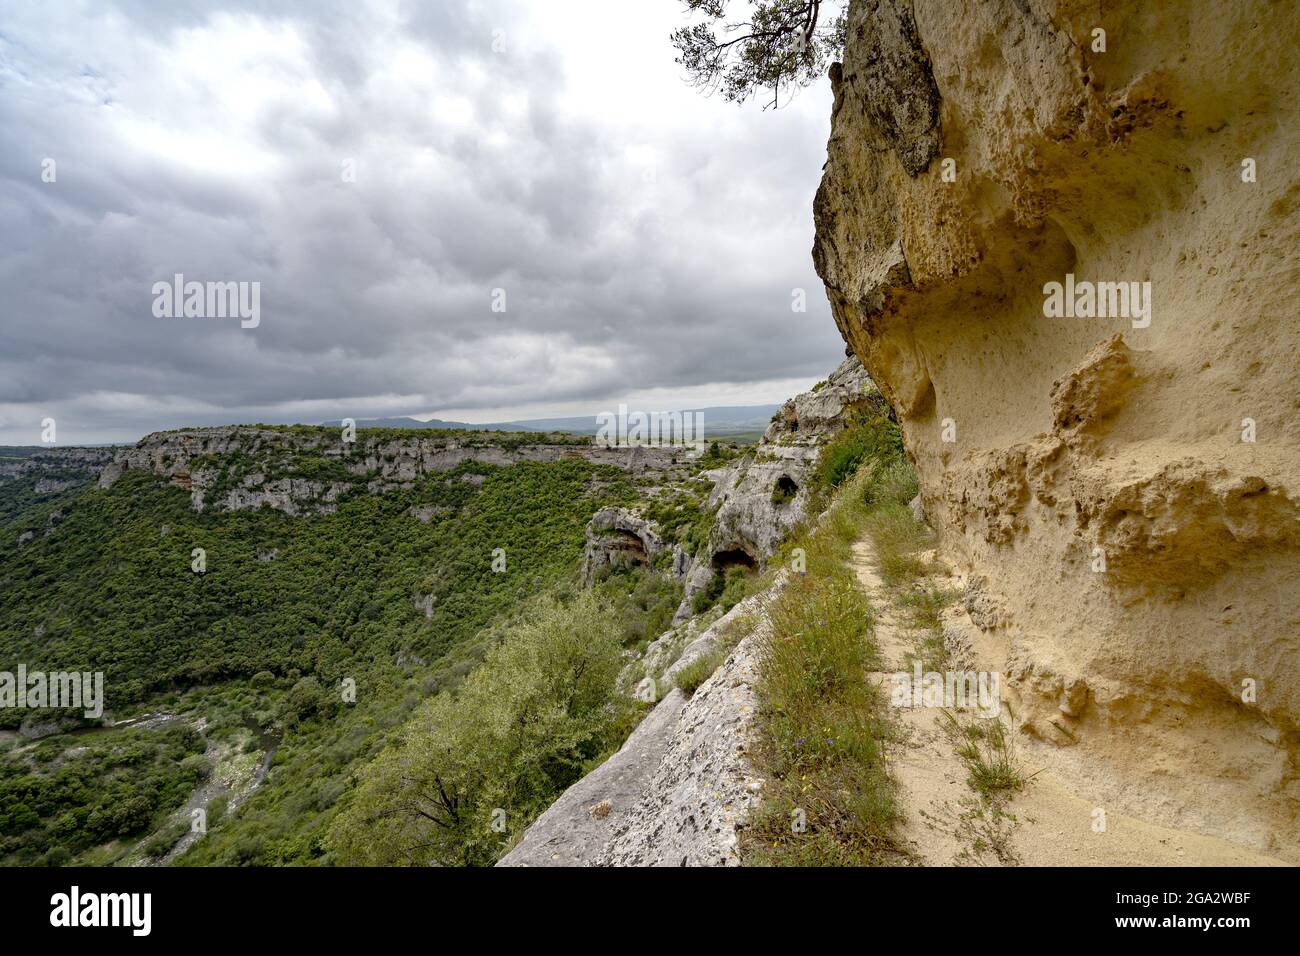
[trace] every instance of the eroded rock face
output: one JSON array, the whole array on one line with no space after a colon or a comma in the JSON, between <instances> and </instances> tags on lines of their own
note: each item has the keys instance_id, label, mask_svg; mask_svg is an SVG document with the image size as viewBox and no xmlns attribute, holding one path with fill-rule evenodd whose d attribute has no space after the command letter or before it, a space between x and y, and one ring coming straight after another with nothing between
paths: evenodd
<instances>
[{"instance_id":1,"label":"eroded rock face","mask_svg":"<svg viewBox=\"0 0 1300 956\"><path fill-rule=\"evenodd\" d=\"M749 597L705 628L690 627L667 634L648 649L643 671L667 684L686 662L729 645L723 634L748 619L754 628L733 646L722 665L688 697L675 687L662 698L614 756L573 785L525 831L518 844L497 864L501 866L733 866L739 864L738 834L760 797L762 785L748 759L758 702L754 688L762 645L770 636L770 624L763 613L763 595ZM773 593L785 584L783 574L774 582Z\"/></svg>"},{"instance_id":2,"label":"eroded rock face","mask_svg":"<svg viewBox=\"0 0 1300 956\"><path fill-rule=\"evenodd\" d=\"M606 507L597 512L587 524L582 578L589 583L610 571L625 569L636 566L651 566L665 547L656 527L633 511L622 507Z\"/></svg>"},{"instance_id":3,"label":"eroded rock face","mask_svg":"<svg viewBox=\"0 0 1300 956\"><path fill-rule=\"evenodd\" d=\"M759 638L745 637L713 675L701 685L677 715L659 758L641 791L639 798L614 825L603 848L590 862L600 866L738 866L738 831L759 799L761 785L746 757L757 706L753 685L757 677ZM672 706L672 693L656 707Z\"/></svg>"},{"instance_id":4,"label":"eroded rock face","mask_svg":"<svg viewBox=\"0 0 1300 956\"><path fill-rule=\"evenodd\" d=\"M784 403L752 453L726 467L705 473L714 485L706 506L717 511L706 549L695 555L686 572L676 577L685 581L684 594L672 622L678 625L691 617L695 595L709 586L715 573L736 564L760 568L795 527L809 516L810 481L824 442L847 426L854 413L873 402L884 406L884 397L855 355L849 355L824 382Z\"/></svg>"},{"instance_id":5,"label":"eroded rock face","mask_svg":"<svg viewBox=\"0 0 1300 956\"><path fill-rule=\"evenodd\" d=\"M1295 175L1299 7L1262 1L1212 5L1003 0L967 5L958 16L946 0L852 0L844 63L831 71L836 100L826 170L815 202L815 259L840 330L895 409L920 476L923 509L948 557L970 574L967 602L977 623L1006 646L1012 714L1022 730L1059 746L1074 770L1118 803L1300 859L1300 616L1300 425L1297 392L1300 181ZM1115 298L1104 318L1050 318L1044 310L1049 282L1149 287L1148 314Z\"/></svg>"},{"instance_id":6,"label":"eroded rock face","mask_svg":"<svg viewBox=\"0 0 1300 956\"><path fill-rule=\"evenodd\" d=\"M880 393L856 356L850 355L819 385L786 401L766 430L760 446L815 447L823 440L844 428L847 414L869 402L880 400Z\"/></svg>"},{"instance_id":7,"label":"eroded rock face","mask_svg":"<svg viewBox=\"0 0 1300 956\"><path fill-rule=\"evenodd\" d=\"M98 488L109 489L128 470L146 470L189 492L194 509L232 511L270 507L292 515L333 513L341 496L352 487L351 482L267 473L276 468L292 470L294 456L306 453L334 463L354 477L365 480L365 492L376 494L412 486L417 479L472 461L505 467L522 462L550 462L572 457L619 467L635 474L686 469L695 452L685 447L606 447L590 443L524 443L512 435L500 445L490 433L471 438L441 435L396 438L361 432L353 443L343 444L340 430L325 428L274 429L255 426L222 426L151 433L133 446L110 449L60 448L40 452L16 464L0 466L0 477L77 469L97 478ZM255 466L219 495L214 493L220 474L215 462L230 455L249 459ZM481 476L463 474L461 480L481 484ZM432 514L416 515L426 523Z\"/></svg>"},{"instance_id":8,"label":"eroded rock face","mask_svg":"<svg viewBox=\"0 0 1300 956\"><path fill-rule=\"evenodd\" d=\"M708 586L715 572L737 563L756 568L763 565L794 527L807 519L811 479L823 442L846 427L853 413L884 399L855 355L847 357L824 383L787 401L774 418L753 453L722 469L707 473L714 483L707 506L717 512L706 553L697 556L685 584L685 597L673 620L677 624L691 617L694 594Z\"/></svg>"},{"instance_id":9,"label":"eroded rock face","mask_svg":"<svg viewBox=\"0 0 1300 956\"><path fill-rule=\"evenodd\" d=\"M91 479L113 460L113 448L51 447L36 452L30 456L14 460L0 461L0 480L8 479L35 478L34 489L38 495L56 493Z\"/></svg>"},{"instance_id":10,"label":"eroded rock face","mask_svg":"<svg viewBox=\"0 0 1300 956\"><path fill-rule=\"evenodd\" d=\"M571 866L590 865L605 848L615 830L638 806L646 788L670 744L686 697L675 688L637 727L616 754L572 786L528 828L518 844L498 862L497 866Z\"/></svg>"}]
</instances>

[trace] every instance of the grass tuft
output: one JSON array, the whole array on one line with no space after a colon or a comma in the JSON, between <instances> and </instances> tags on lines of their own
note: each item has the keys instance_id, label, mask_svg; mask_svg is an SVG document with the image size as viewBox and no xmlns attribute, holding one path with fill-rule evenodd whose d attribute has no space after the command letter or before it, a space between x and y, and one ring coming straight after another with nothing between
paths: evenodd
<instances>
[{"instance_id":1,"label":"grass tuft","mask_svg":"<svg viewBox=\"0 0 1300 956\"><path fill-rule=\"evenodd\" d=\"M993 801L1022 789L1027 780L1012 750L1005 725L998 719L978 720L962 725L950 712L945 715L957 740L956 753L967 767L969 787L985 801Z\"/></svg>"},{"instance_id":2,"label":"grass tuft","mask_svg":"<svg viewBox=\"0 0 1300 956\"><path fill-rule=\"evenodd\" d=\"M882 577L886 583L892 587L911 585L930 571L930 567L917 553L933 545L933 534L928 527L914 518L906 505L891 501L874 504L866 518L866 527L875 544Z\"/></svg>"},{"instance_id":3,"label":"grass tuft","mask_svg":"<svg viewBox=\"0 0 1300 956\"><path fill-rule=\"evenodd\" d=\"M702 655L689 663L675 674L675 684L688 696L693 694L717 669L724 662L726 655L722 650L718 649Z\"/></svg>"}]
</instances>

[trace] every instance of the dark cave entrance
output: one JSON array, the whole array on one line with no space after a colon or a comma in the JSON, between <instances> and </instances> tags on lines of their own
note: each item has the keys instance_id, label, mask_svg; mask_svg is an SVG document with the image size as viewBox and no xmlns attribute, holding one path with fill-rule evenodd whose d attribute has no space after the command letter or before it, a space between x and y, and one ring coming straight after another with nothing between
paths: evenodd
<instances>
[{"instance_id":1,"label":"dark cave entrance","mask_svg":"<svg viewBox=\"0 0 1300 956\"><path fill-rule=\"evenodd\" d=\"M788 475L782 474L777 480L773 487L771 498L773 504L782 505L794 499L798 492L798 486Z\"/></svg>"}]
</instances>

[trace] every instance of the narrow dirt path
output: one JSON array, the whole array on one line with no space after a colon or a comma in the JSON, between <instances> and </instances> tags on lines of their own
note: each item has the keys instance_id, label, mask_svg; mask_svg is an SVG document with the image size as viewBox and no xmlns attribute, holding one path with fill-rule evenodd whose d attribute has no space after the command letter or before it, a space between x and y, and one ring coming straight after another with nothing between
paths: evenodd
<instances>
[{"instance_id":1,"label":"narrow dirt path","mask_svg":"<svg viewBox=\"0 0 1300 956\"><path fill-rule=\"evenodd\" d=\"M887 756L906 818L899 829L900 840L916 862L922 865L954 865L967 845L958 835L959 800L967 795L965 767L955 753L945 728L946 720L941 707L896 708L891 712L903 731L901 739L887 748ZM875 635L881 656L882 670L872 675L888 695L892 673L911 671L912 657L918 650L914 636L901 622L879 572L875 549L869 538L864 538L853 547L852 567L859 584L868 595L876 618Z\"/></svg>"},{"instance_id":2,"label":"narrow dirt path","mask_svg":"<svg viewBox=\"0 0 1300 956\"><path fill-rule=\"evenodd\" d=\"M1211 836L1161 826L1116 812L1107 812L1103 831L1096 830L1094 813L1100 803L1095 796L1076 792L1048 769L1024 763L1022 769L1029 782L1003 808L1007 816L989 815L967 782L967 768L957 754L943 707L892 708L892 714L903 732L886 751L905 819L899 829L900 840L918 865L1149 866L1165 865L1250 866L1283 866L1287 863ZM892 673L911 670L912 655L917 654L917 634L903 624L880 574L874 545L867 536L854 545L851 565L876 614L876 636L882 659L882 670L873 675L888 694ZM990 836L999 843L999 853L989 848Z\"/></svg>"}]
</instances>

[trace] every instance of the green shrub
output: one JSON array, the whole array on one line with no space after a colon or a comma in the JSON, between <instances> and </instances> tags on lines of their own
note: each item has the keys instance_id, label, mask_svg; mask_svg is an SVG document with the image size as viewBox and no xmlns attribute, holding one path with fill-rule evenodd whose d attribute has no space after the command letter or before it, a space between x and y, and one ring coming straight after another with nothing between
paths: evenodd
<instances>
[{"instance_id":1,"label":"green shrub","mask_svg":"<svg viewBox=\"0 0 1300 956\"><path fill-rule=\"evenodd\" d=\"M613 689L623 661L616 622L589 591L565 606L548 597L538 600L456 692L441 694L426 703L398 735L399 739L368 768L348 808L335 819L326 842L344 864L489 865L521 831L582 773L589 762L617 744L616 736L624 727L620 714L633 704Z\"/></svg>"},{"instance_id":2,"label":"green shrub","mask_svg":"<svg viewBox=\"0 0 1300 956\"><path fill-rule=\"evenodd\" d=\"M183 759L180 763L180 770L188 777L193 778L196 782L205 780L210 776L212 769L211 761L204 754L191 754Z\"/></svg>"},{"instance_id":3,"label":"green shrub","mask_svg":"<svg viewBox=\"0 0 1300 956\"><path fill-rule=\"evenodd\" d=\"M716 571L707 586L696 593L692 599L692 613L696 615L703 614L716 602L721 593L725 580L720 572Z\"/></svg>"},{"instance_id":4,"label":"green shrub","mask_svg":"<svg viewBox=\"0 0 1300 956\"><path fill-rule=\"evenodd\" d=\"M716 568L707 586L696 594L692 600L692 612L698 616L715 607L725 613L746 597L757 586L759 579L755 573L743 565L738 564L725 568Z\"/></svg>"},{"instance_id":5,"label":"green shrub","mask_svg":"<svg viewBox=\"0 0 1300 956\"><path fill-rule=\"evenodd\" d=\"M676 488L652 498L642 510L643 517L657 525L666 544L679 544L689 553L695 553L708 537L712 528L715 512L707 507L708 496L713 486L709 482L692 480L683 488Z\"/></svg>"},{"instance_id":6,"label":"green shrub","mask_svg":"<svg viewBox=\"0 0 1300 956\"><path fill-rule=\"evenodd\" d=\"M824 492L836 488L855 472L864 461L873 461L882 466L905 458L901 435L897 425L889 420L885 411L870 405L856 421L835 436L822 447L814 475L814 481Z\"/></svg>"},{"instance_id":7,"label":"green shrub","mask_svg":"<svg viewBox=\"0 0 1300 956\"><path fill-rule=\"evenodd\" d=\"M671 627L672 618L681 601L683 588L681 583L666 572L639 567L623 571L615 572L594 587L601 599L611 605L613 618L620 624L622 645L631 647L656 638Z\"/></svg>"},{"instance_id":8,"label":"green shrub","mask_svg":"<svg viewBox=\"0 0 1300 956\"><path fill-rule=\"evenodd\" d=\"M323 687L318 679L313 676L298 681L291 689L285 700L280 716L288 727L300 722L316 718L327 719L334 714L341 696Z\"/></svg>"},{"instance_id":9,"label":"green shrub","mask_svg":"<svg viewBox=\"0 0 1300 956\"><path fill-rule=\"evenodd\" d=\"M685 694L690 695L715 672L725 659L725 655L720 649L703 654L676 672L675 683Z\"/></svg>"},{"instance_id":10,"label":"green shrub","mask_svg":"<svg viewBox=\"0 0 1300 956\"><path fill-rule=\"evenodd\" d=\"M154 802L148 794L139 794L123 800L107 799L91 812L87 822L89 830L102 840L134 834L148 826L154 810Z\"/></svg>"},{"instance_id":11,"label":"green shrub","mask_svg":"<svg viewBox=\"0 0 1300 956\"><path fill-rule=\"evenodd\" d=\"M185 818L177 818L169 822L143 844L142 849L146 856L155 859L163 858L189 830L191 825Z\"/></svg>"},{"instance_id":12,"label":"green shrub","mask_svg":"<svg viewBox=\"0 0 1300 956\"><path fill-rule=\"evenodd\" d=\"M726 464L743 453L733 441L725 446L721 445L715 439L708 447L705 452L698 460L697 466L702 469L713 469Z\"/></svg>"},{"instance_id":13,"label":"green shrub","mask_svg":"<svg viewBox=\"0 0 1300 956\"><path fill-rule=\"evenodd\" d=\"M999 719L975 720L964 725L950 713L946 713L950 732L957 742L956 753L966 766L968 773L968 786L986 800L993 800L1024 788L1026 777L1013 751L1006 727Z\"/></svg>"},{"instance_id":14,"label":"green shrub","mask_svg":"<svg viewBox=\"0 0 1300 956\"><path fill-rule=\"evenodd\" d=\"M207 808L207 823L209 827L213 826L223 818L228 808L228 797L224 796L218 796L209 801Z\"/></svg>"},{"instance_id":15,"label":"green shrub","mask_svg":"<svg viewBox=\"0 0 1300 956\"><path fill-rule=\"evenodd\" d=\"M773 486L771 494L771 503L777 506L783 505L794 499L797 494L797 490L792 481L786 480L778 480Z\"/></svg>"},{"instance_id":16,"label":"green shrub","mask_svg":"<svg viewBox=\"0 0 1300 956\"><path fill-rule=\"evenodd\" d=\"M66 865L71 861L71 852L65 847L60 846L51 849L42 857L39 865L50 867L58 867Z\"/></svg>"}]
</instances>

